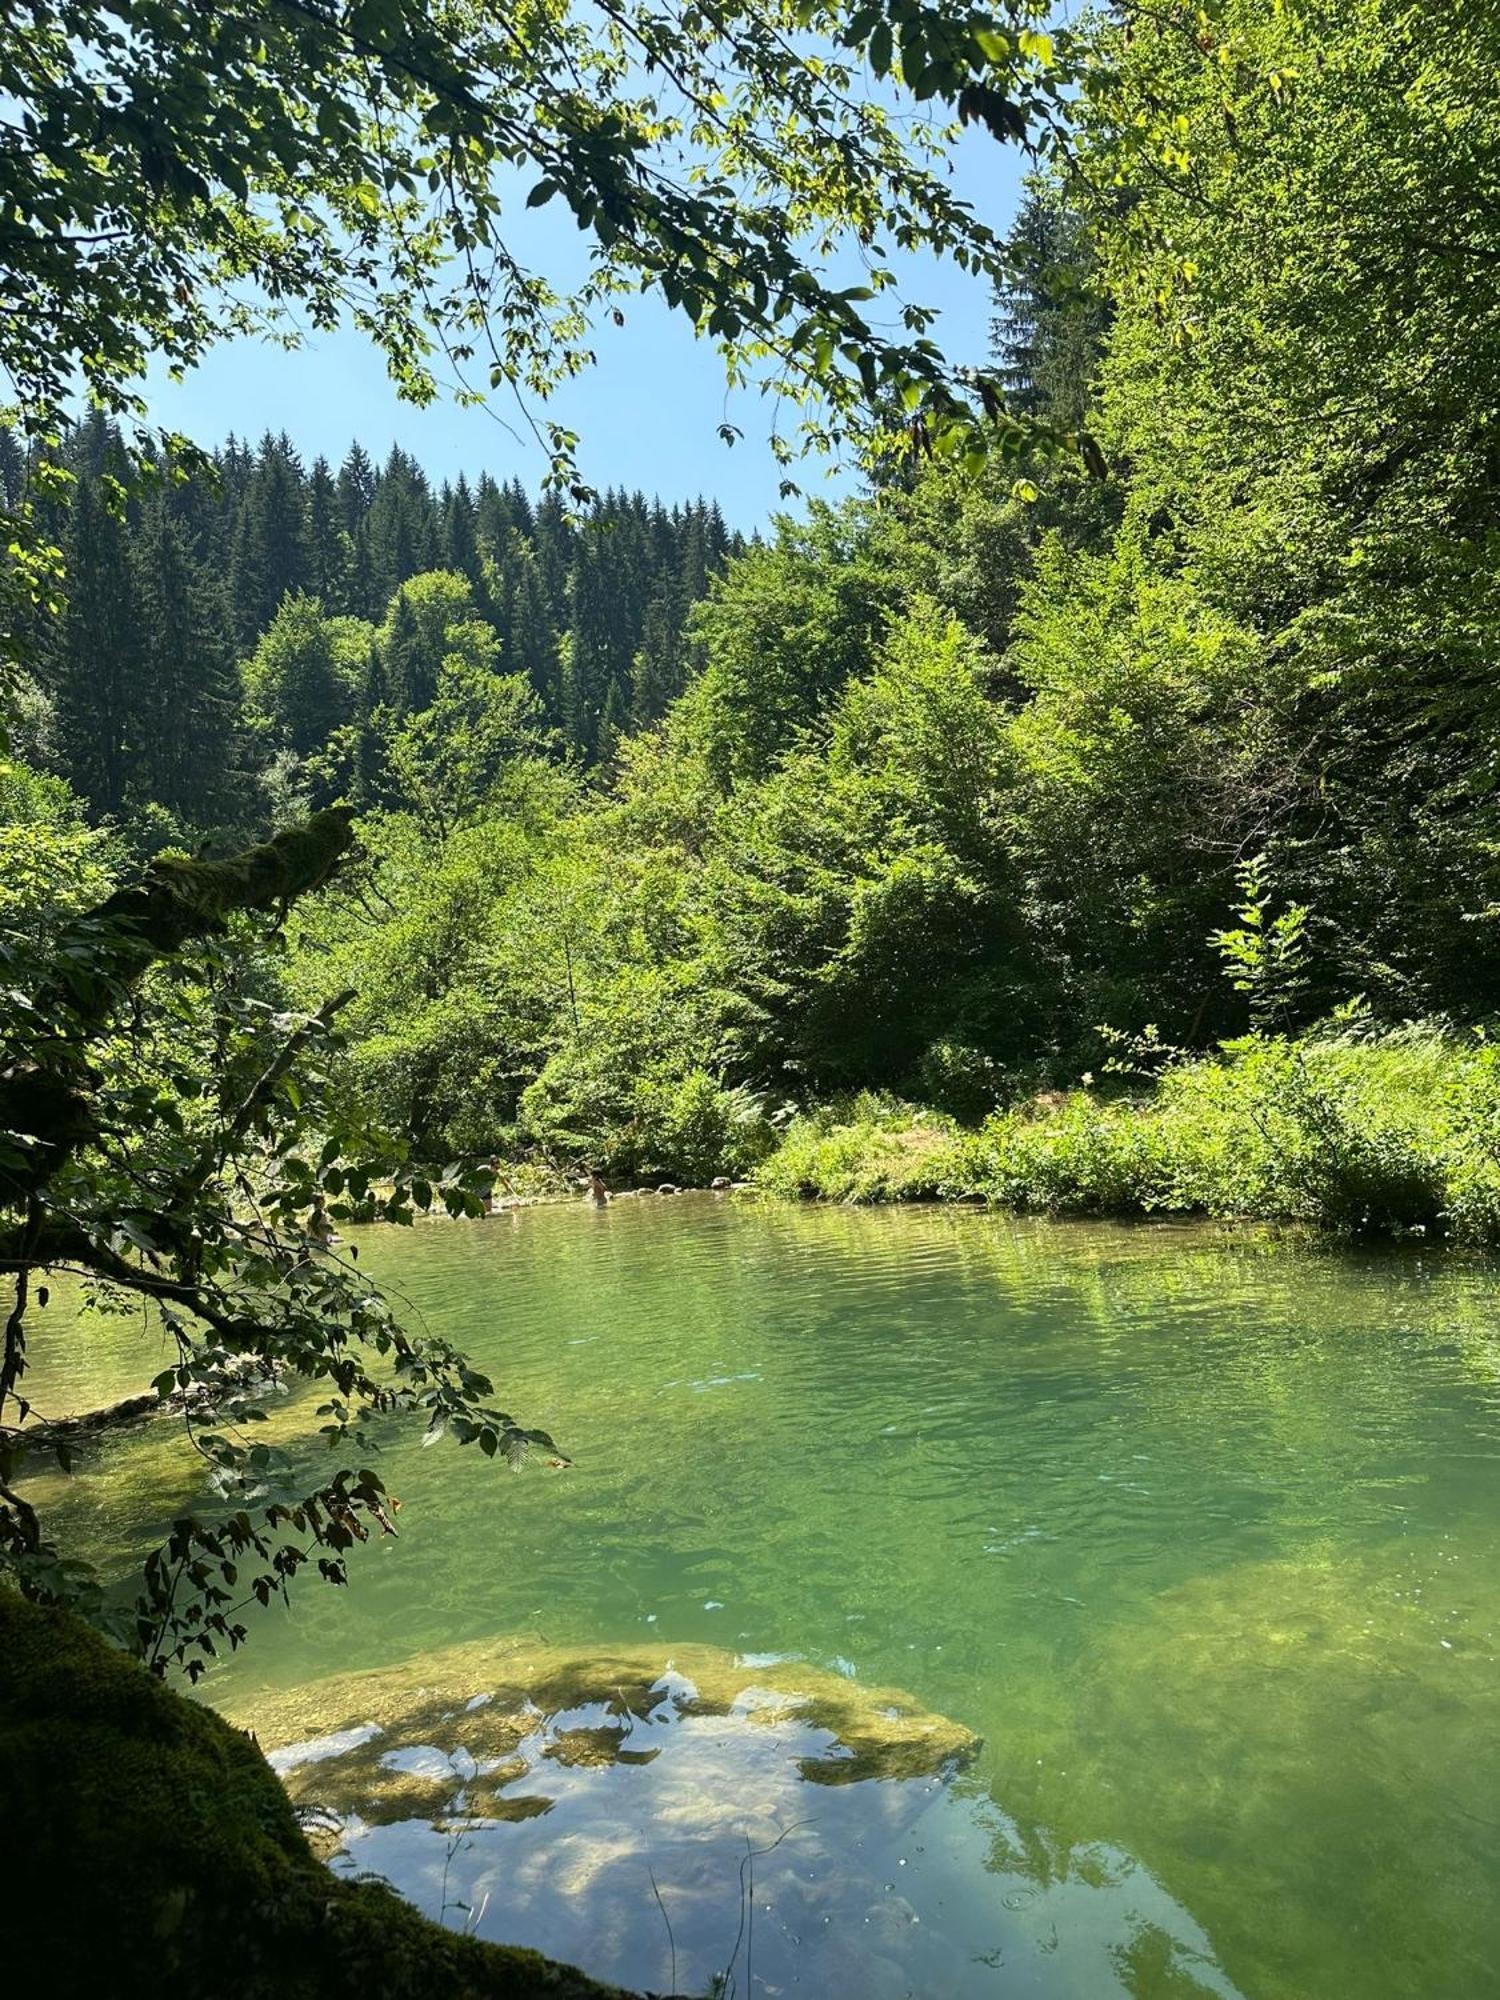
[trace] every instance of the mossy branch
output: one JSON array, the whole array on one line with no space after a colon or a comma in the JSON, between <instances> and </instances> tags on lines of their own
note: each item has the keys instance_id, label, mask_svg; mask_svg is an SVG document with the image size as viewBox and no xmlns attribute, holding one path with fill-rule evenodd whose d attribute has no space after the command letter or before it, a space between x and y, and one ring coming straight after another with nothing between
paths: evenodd
<instances>
[{"instance_id":1,"label":"mossy branch","mask_svg":"<svg viewBox=\"0 0 1500 2000\"><path fill-rule=\"evenodd\" d=\"M0 1176L0 1196L19 1204L42 1190L66 1161L97 1133L89 1099L88 1043L103 1029L153 963L173 957L192 941L214 935L239 911L285 911L293 901L326 882L353 845L352 810L341 806L327 809L236 856L214 861L159 857L138 882L124 887L65 927L53 950L51 980L32 1002L32 1016L52 1029L0 1079L0 1132L13 1133L20 1159Z\"/></svg>"},{"instance_id":2,"label":"mossy branch","mask_svg":"<svg viewBox=\"0 0 1500 2000\"><path fill-rule=\"evenodd\" d=\"M141 881L121 888L95 910L76 920L58 941L59 984L67 991L72 1009L88 1025L99 1020L154 961L176 955L191 941L216 934L231 916L243 911L285 911L297 898L325 884L353 844L352 808L338 805L319 812L238 855L217 861L164 857L151 863Z\"/></svg>"}]
</instances>

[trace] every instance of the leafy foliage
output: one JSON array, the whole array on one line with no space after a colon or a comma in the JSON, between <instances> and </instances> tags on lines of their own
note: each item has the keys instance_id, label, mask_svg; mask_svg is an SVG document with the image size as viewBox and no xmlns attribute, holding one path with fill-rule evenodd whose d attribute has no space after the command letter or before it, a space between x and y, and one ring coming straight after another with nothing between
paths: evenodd
<instances>
[{"instance_id":1,"label":"leafy foliage","mask_svg":"<svg viewBox=\"0 0 1500 2000\"><path fill-rule=\"evenodd\" d=\"M78 382L106 410L145 418L136 385L150 358L184 372L224 335L252 331L288 342L346 316L381 348L403 395L427 403L449 369L472 401L498 388L515 395L549 458L548 486L586 502L571 431L533 407L591 361L595 326L650 288L722 348L731 382L752 374L805 411L815 443L847 439L882 395L909 410L922 447L954 454L1017 449L1030 434L987 383L970 384L927 336L932 314L912 304L895 330L860 308L896 283L885 245L933 249L980 273L999 271L1002 243L946 185L942 127L903 126L879 98L857 92L858 69L1008 138L1048 129L1066 79L1029 0L961 18L913 0L885 7L735 5L685 13L643 0L505 8L408 0L284 0L205 12L192 0L154 0L123 15L100 0L25 0L0 55L0 208L13 309L0 318L0 362L31 437L55 436ZM526 211L564 204L592 247L586 276L569 290L528 261ZM19 561L6 574L18 603L43 601L57 564L27 495L7 503ZM846 241L867 252L868 283L843 287L821 273L825 257ZM274 579L249 563L263 627L285 588L314 584L306 573Z\"/></svg>"},{"instance_id":2,"label":"leafy foliage","mask_svg":"<svg viewBox=\"0 0 1500 2000\"><path fill-rule=\"evenodd\" d=\"M759 1177L774 1192L839 1200L970 1199L1052 1214L1191 1215L1306 1223L1341 1235L1440 1236L1478 1247L1500 1243L1500 1190L1493 1119L1495 1054L1486 1039L1458 1038L1429 1028L1379 1036L1333 1032L1297 1042L1277 1035L1236 1038L1215 1057L1178 1062L1147 1092L1061 1091L1018 1103L967 1130L896 1100L869 1097L825 1108L793 1123Z\"/></svg>"},{"instance_id":3,"label":"leafy foliage","mask_svg":"<svg viewBox=\"0 0 1500 2000\"><path fill-rule=\"evenodd\" d=\"M307 1492L275 1492L288 1469L278 1452L252 1438L261 1409L253 1385L283 1368L320 1385L322 1433L336 1449L367 1449L372 1418L408 1410L492 1456L551 1441L490 1406L490 1385L442 1340L406 1333L385 1301L329 1242L333 1224L359 1217L406 1221L438 1200L456 1213L480 1211L480 1191L456 1172L435 1183L363 1123L336 1080L334 1022L348 996L336 996L311 1013L289 1016L270 1002L243 928L324 880L349 844L348 816L334 811L230 863L160 859L145 877L83 911L56 897L11 907L1 945L13 1005L0 1103L0 1265L15 1283L0 1366L0 1554L25 1591L43 1603L90 1596L94 1586L48 1542L33 1507L13 1483L24 1456L50 1447L53 1428L25 1394L27 1315L46 1299L37 1275L66 1269L152 1306L180 1358L154 1385L160 1397L187 1396L187 1427L228 1509L178 1520L165 1547L150 1557L121 1635L155 1668L176 1662L195 1678L213 1653L244 1638L243 1607L279 1593L309 1563L329 1582L344 1582L346 1552L374 1529L395 1532L374 1471L337 1469Z\"/></svg>"}]
</instances>

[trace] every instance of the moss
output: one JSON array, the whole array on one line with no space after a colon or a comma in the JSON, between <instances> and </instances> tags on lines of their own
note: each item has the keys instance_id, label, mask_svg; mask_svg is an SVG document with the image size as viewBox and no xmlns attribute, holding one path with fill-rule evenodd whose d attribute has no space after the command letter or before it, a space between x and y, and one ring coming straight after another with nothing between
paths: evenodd
<instances>
[{"instance_id":1,"label":"moss","mask_svg":"<svg viewBox=\"0 0 1500 2000\"><path fill-rule=\"evenodd\" d=\"M52 1995L107 1994L118 2000L179 1990L205 2000L231 1994L241 2000L523 2000L602 2000L619 1992L528 1951L486 1945L437 1927L381 1885L335 1879L317 1861L278 1782L254 1742L215 1713L170 1691L65 1612L41 1610L0 1589L0 1787L6 1802L6 1905L25 1919Z\"/></svg>"},{"instance_id":2,"label":"moss","mask_svg":"<svg viewBox=\"0 0 1500 2000\"><path fill-rule=\"evenodd\" d=\"M236 910L270 910L290 902L324 883L353 843L352 810L339 805L317 813L237 855L215 861L163 856L152 862L141 882L118 890L88 921L96 926L114 926L126 959L171 955L192 937L208 934Z\"/></svg>"}]
</instances>

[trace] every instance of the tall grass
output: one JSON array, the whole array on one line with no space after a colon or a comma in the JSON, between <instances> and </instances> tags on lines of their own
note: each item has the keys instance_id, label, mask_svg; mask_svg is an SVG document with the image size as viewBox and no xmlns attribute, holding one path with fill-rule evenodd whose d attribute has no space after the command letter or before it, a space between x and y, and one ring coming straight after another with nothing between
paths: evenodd
<instances>
[{"instance_id":1,"label":"tall grass","mask_svg":"<svg viewBox=\"0 0 1500 2000\"><path fill-rule=\"evenodd\" d=\"M1121 1215L1172 1214L1300 1221L1343 1234L1438 1236L1476 1245L1500 1243L1500 1050L1479 1035L1418 1026L1378 1036L1245 1037L1210 1058L1180 1061L1152 1084L1101 1091L1090 1088L1048 1095L1001 1110L969 1130L911 1105L869 1095L795 1120L758 1178L769 1191L847 1201L974 1198L1016 1209L1062 1214Z\"/></svg>"}]
</instances>

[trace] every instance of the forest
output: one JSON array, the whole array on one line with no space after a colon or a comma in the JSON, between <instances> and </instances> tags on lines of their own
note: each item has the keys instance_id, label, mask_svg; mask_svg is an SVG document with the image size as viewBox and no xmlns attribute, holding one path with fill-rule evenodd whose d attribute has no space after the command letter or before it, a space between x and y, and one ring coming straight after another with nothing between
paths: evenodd
<instances>
[{"instance_id":1,"label":"forest","mask_svg":"<svg viewBox=\"0 0 1500 2000\"><path fill-rule=\"evenodd\" d=\"M1292 14L1247 7L1236 69L1166 30L1118 40L1118 103L1081 119L1066 166L1038 176L1005 245L990 363L1010 409L1089 449L1033 462L872 459L862 496L785 515L747 545L708 503L674 509L613 493L576 509L487 475L434 492L407 456L303 469L288 439L228 448L192 475L159 464L147 491L111 508L120 439L94 417L53 454L70 482L54 523L70 584L67 612L38 636L11 786L12 814L105 876L121 855L251 836L338 799L358 808L359 871L292 920L274 980L296 1007L346 985L350 1085L426 1163L501 1154L557 1169L689 1181L754 1172L795 1132L771 1178L827 1192L984 1192L1043 1207L1209 1209L1487 1236L1497 1228L1493 1061L1483 1033L1497 967L1490 628L1494 313L1474 285L1493 253L1478 19L1427 51L1421 92L1393 90L1418 30L1404 12L1370 5L1308 36ZM1137 108L1170 101L1187 168L1167 170L1129 138ZM19 502L37 468L6 438L6 494Z\"/></svg>"},{"instance_id":2,"label":"forest","mask_svg":"<svg viewBox=\"0 0 1500 2000\"><path fill-rule=\"evenodd\" d=\"M715 1725L743 1724L747 1673L802 1674L859 1770L794 1765L853 1816L865 1777L959 1802L981 1891L1017 1875L1001 1943L934 1923L879 1931L900 1992L973 1992L1025 1932L1042 1994L1099 1989L1054 1950L1059 1884L1125 1926L1106 1956L1122 1995L1475 1992L1493 1820L1426 1795L1405 1852L1364 1865L1425 1770L1456 1799L1493 1740L1489 1527L1463 1470L1494 1456L1485 1253L1500 1244L1500 97L1500 9L1409 0L1002 0L978 10L914 0L562 0L502 9L485 0L26 0L0 34L0 1271L0 1748L23 1902L108 1882L107 1925L57 1923L60 1991L101 1991L100 1935L134 1938L125 1992L619 1993L477 1941L490 1889L456 1901L466 1841L561 1838L552 1794L418 1811L437 1928L340 1861L336 1891L257 1749L241 1649L275 1660L257 1694L294 1749L380 1736L338 1674L395 1670L413 1730L437 1659L459 1731L498 1730L478 1783L527 1753L561 1800L636 1730L693 1718L666 1647L699 1646ZM702 495L590 483L588 445L553 409L643 293L686 322L765 420L786 506L756 522ZM509 456L481 426L463 477L353 440L337 465L284 428L202 444L160 426L146 390L235 338L299 343L356 332L410 405L515 396L532 447ZM786 1832L734 1830L732 1954L703 1990L752 1996L756 1881ZM906 282L917 257L955 266L990 304L988 350L957 354ZM1018 212L981 213L950 168L976 142L1022 156ZM643 1849L650 1950L600 1975L680 1988L669 1906ZM565 1497L542 1503L474 1498L489 1460ZM504 1715L463 1674L525 1651ZM534 1684L588 1724L536 1750ZM138 1337L122 1402L77 1386ZM96 1803L121 1743L138 1822ZM842 476L822 501L792 477L803 455ZM355 1843L392 1825L359 1804L334 1830ZM341 1610L282 1621L319 1579Z\"/></svg>"},{"instance_id":3,"label":"forest","mask_svg":"<svg viewBox=\"0 0 1500 2000\"><path fill-rule=\"evenodd\" d=\"M254 450L235 441L196 468L148 461L152 485L114 507L132 472L120 430L98 414L72 431L42 467L9 430L0 435L0 488L7 506L23 507L31 494L71 581L65 617L38 620L31 735L16 746L65 777L95 820L119 827L135 852L245 833L341 794L375 804L376 712L403 719L431 707L444 659L469 647L474 674L508 677L530 728L585 765L604 759L626 731L654 723L684 686L687 613L738 543L712 506L665 507L610 493L576 521L553 494L534 509L518 482L459 481L433 492L420 468L397 448L378 471L356 443L335 475L321 459L305 471L289 438L266 436ZM60 475L68 487L65 508L44 497Z\"/></svg>"}]
</instances>

